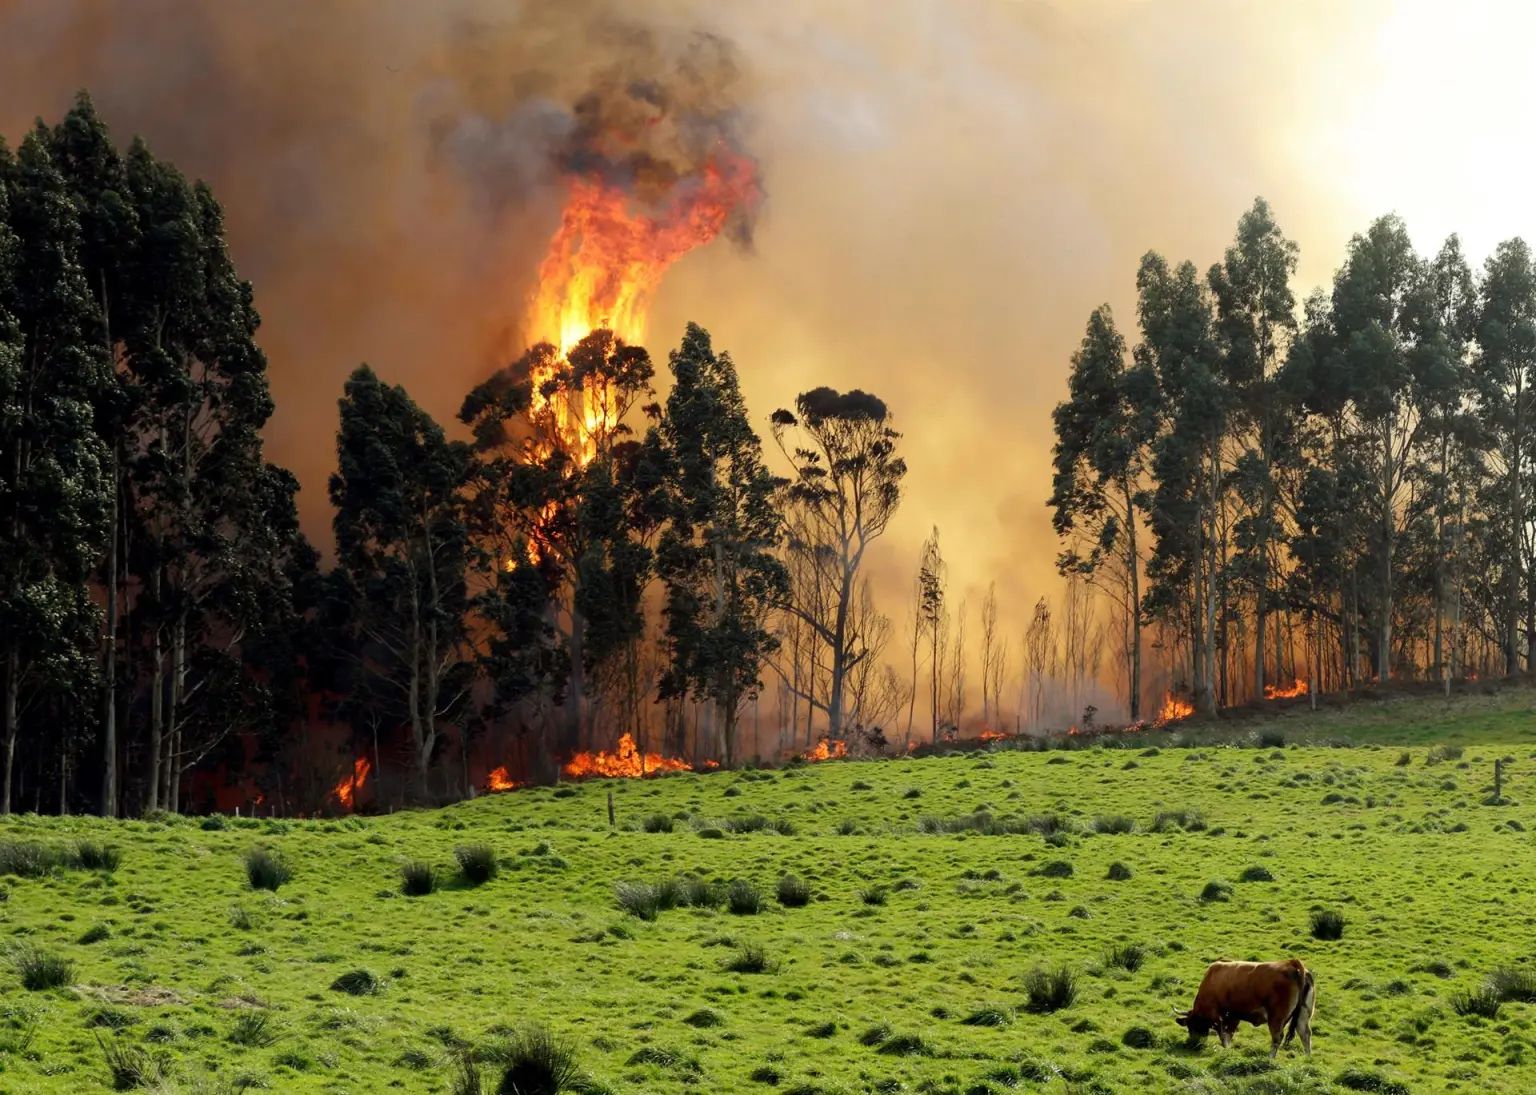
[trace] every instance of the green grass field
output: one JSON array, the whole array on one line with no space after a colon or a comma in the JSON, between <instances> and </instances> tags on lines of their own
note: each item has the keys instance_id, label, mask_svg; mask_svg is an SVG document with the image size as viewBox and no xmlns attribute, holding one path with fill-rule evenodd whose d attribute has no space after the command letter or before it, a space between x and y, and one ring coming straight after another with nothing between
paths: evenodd
<instances>
[{"instance_id":1,"label":"green grass field","mask_svg":"<svg viewBox=\"0 0 1536 1095\"><path fill-rule=\"evenodd\" d=\"M72 863L36 876L1 879L0 1093L455 1091L456 1061L467 1051L490 1055L533 1024L569 1041L589 1092L1502 1092L1536 1091L1536 713L1531 692L1300 710L1235 726L1224 743L1154 733L1118 747L924 758L610 781L493 796L435 812L306 822L185 818L115 823L22 817L0 822L5 855L34 840L78 859L77 842L113 845L122 857L115 871ZM1320 985L1313 1056L1268 1061L1266 1031L1244 1026L1234 1049L1188 1050L1169 1010L1187 1007L1208 961L1298 955ZM652 921L620 909L622 883L751 882L762 894L760 912L705 906L659 910ZM279 851L293 877L274 893L248 887L245 855L256 844ZM478 887L456 877L454 848L488 844L501 862L498 876ZM420 897L401 894L401 862L419 859L439 869L439 888ZM1075 1000L1025 990L1033 971L1070 971ZM68 960L58 988L24 988L22 967L47 982L49 956ZM786 873L799 876L811 899L782 907L775 895ZM1493 759L1511 757L1503 805L1489 804ZM1343 917L1342 939L1315 939L1312 913ZM609 831L605 796L611 788L619 827ZM500 1074L484 1065L485 1091L497 1091Z\"/></svg>"}]
</instances>

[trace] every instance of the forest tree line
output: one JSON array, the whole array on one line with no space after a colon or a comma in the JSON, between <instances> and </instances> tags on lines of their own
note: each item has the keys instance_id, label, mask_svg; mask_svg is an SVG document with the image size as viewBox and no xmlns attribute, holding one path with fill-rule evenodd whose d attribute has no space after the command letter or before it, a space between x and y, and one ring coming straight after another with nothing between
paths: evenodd
<instances>
[{"instance_id":1,"label":"forest tree line","mask_svg":"<svg viewBox=\"0 0 1536 1095\"><path fill-rule=\"evenodd\" d=\"M575 749L607 747L633 729L642 746L730 764L743 760L738 725L770 674L819 734L840 740L874 730L873 715L893 708L876 668L891 625L872 607L864 555L899 506L905 467L887 406L867 392L811 389L770 419L782 472L770 473L729 359L693 324L669 356L669 394L657 401L650 355L599 329L563 356L541 343L465 397L457 441L404 391L361 365L344 385L330 498L334 506L335 564L327 567L297 526L294 476L265 459L260 431L273 410L251 286L239 278L228 253L220 207L205 183L191 183L138 139L120 152L84 93L59 125L37 124L13 152L0 144L0 667L4 813L16 809L133 813L200 808L191 786L198 772L248 784L257 799L286 812L320 809L339 768L368 755L399 776L384 803L438 800L474 793L477 742L516 740L527 779L550 779ZM328 764L318 766L311 731L320 723L345 728Z\"/></svg>"},{"instance_id":2,"label":"forest tree line","mask_svg":"<svg viewBox=\"0 0 1536 1095\"><path fill-rule=\"evenodd\" d=\"M1529 671L1536 644L1536 430L1536 263L1525 240L1505 240L1475 273L1453 234L1432 256L1416 253L1401 218L1386 215L1352 238L1332 284L1298 303L1293 282L1298 252L1261 198L1240 220L1233 243L1207 273L1149 252L1136 271L1138 339L1130 349L1107 304L1093 311L1071 366L1068 398L1056 408L1052 518L1064 541L1060 570L1092 582L1117 608L1132 719L1140 718L1146 652L1157 650L1174 686L1203 711L1264 696L1267 688L1305 681L1311 694L1394 680L1434 680Z\"/></svg>"}]
</instances>

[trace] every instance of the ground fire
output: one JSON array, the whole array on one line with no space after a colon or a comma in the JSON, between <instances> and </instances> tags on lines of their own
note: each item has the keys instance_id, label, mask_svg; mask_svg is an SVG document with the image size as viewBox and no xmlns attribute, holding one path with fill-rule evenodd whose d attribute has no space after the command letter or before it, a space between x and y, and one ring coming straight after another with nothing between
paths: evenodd
<instances>
[{"instance_id":1,"label":"ground fire","mask_svg":"<svg viewBox=\"0 0 1536 1095\"><path fill-rule=\"evenodd\" d=\"M486 777L485 788L486 792L502 792L512 790L522 785L511 778L507 767L499 766L491 771Z\"/></svg>"},{"instance_id":2,"label":"ground fire","mask_svg":"<svg viewBox=\"0 0 1536 1095\"><path fill-rule=\"evenodd\" d=\"M372 766L366 757L357 757L354 762L352 770L339 781L332 790L331 796L343 809L351 810L355 807L356 795L363 789Z\"/></svg>"},{"instance_id":3,"label":"ground fire","mask_svg":"<svg viewBox=\"0 0 1536 1095\"><path fill-rule=\"evenodd\" d=\"M578 752L561 770L568 778L597 777L616 777L635 778L666 771L692 771L694 766L685 760L656 753L644 753L637 747L632 735L626 732L620 738L613 752Z\"/></svg>"},{"instance_id":4,"label":"ground fire","mask_svg":"<svg viewBox=\"0 0 1536 1095\"><path fill-rule=\"evenodd\" d=\"M847 757L847 742L842 740L832 740L824 737L819 739L815 747L801 755L804 760L814 762Z\"/></svg>"},{"instance_id":5,"label":"ground fire","mask_svg":"<svg viewBox=\"0 0 1536 1095\"><path fill-rule=\"evenodd\" d=\"M1298 678L1293 680L1290 685L1272 684L1265 684L1264 689L1264 696L1265 700L1287 698L1293 698L1307 695L1308 691L1307 682Z\"/></svg>"},{"instance_id":6,"label":"ground fire","mask_svg":"<svg viewBox=\"0 0 1536 1095\"><path fill-rule=\"evenodd\" d=\"M1165 696L1153 723L1160 726L1192 716L1195 712L1194 705L1187 699L1169 690Z\"/></svg>"}]
</instances>

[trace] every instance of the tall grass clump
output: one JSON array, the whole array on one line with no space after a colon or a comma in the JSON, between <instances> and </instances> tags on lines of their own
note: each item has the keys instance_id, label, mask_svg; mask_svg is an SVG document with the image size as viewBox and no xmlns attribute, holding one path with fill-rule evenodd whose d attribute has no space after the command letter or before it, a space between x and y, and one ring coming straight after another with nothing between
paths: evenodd
<instances>
[{"instance_id":1,"label":"tall grass clump","mask_svg":"<svg viewBox=\"0 0 1536 1095\"><path fill-rule=\"evenodd\" d=\"M655 813L645 818L642 824L643 830L648 833L671 833L674 829L674 819L669 815L662 813Z\"/></svg>"},{"instance_id":2,"label":"tall grass clump","mask_svg":"<svg viewBox=\"0 0 1536 1095\"><path fill-rule=\"evenodd\" d=\"M726 897L727 907L730 912L737 915L755 915L761 911L763 903L762 895L758 887L749 880L735 879L729 885Z\"/></svg>"},{"instance_id":3,"label":"tall grass clump","mask_svg":"<svg viewBox=\"0 0 1536 1095\"><path fill-rule=\"evenodd\" d=\"M400 865L401 891L405 896L423 896L433 893L437 888L437 872L431 864L417 860L409 860Z\"/></svg>"},{"instance_id":4,"label":"tall grass clump","mask_svg":"<svg viewBox=\"0 0 1536 1095\"><path fill-rule=\"evenodd\" d=\"M227 1037L231 1043L243 1046L263 1048L273 1045L280 1037L271 1013L259 1010L247 1010L239 1016Z\"/></svg>"},{"instance_id":5,"label":"tall grass clump","mask_svg":"<svg viewBox=\"0 0 1536 1095\"><path fill-rule=\"evenodd\" d=\"M684 895L683 888L678 882L669 880L661 883L621 882L615 888L616 901L621 910L642 920L654 921L660 913L677 907Z\"/></svg>"},{"instance_id":6,"label":"tall grass clump","mask_svg":"<svg viewBox=\"0 0 1536 1095\"><path fill-rule=\"evenodd\" d=\"M250 888L274 891L291 880L293 872L285 857L278 851L260 845L250 848L245 857L245 868Z\"/></svg>"},{"instance_id":7,"label":"tall grass clump","mask_svg":"<svg viewBox=\"0 0 1536 1095\"><path fill-rule=\"evenodd\" d=\"M36 878L45 875L60 865L60 856L55 849L36 841L8 841L0 841L0 875L13 875L24 878Z\"/></svg>"},{"instance_id":8,"label":"tall grass clump","mask_svg":"<svg viewBox=\"0 0 1536 1095\"><path fill-rule=\"evenodd\" d=\"M1331 910L1319 910L1311 913L1310 920L1310 930L1313 937L1319 940L1330 941L1341 939L1345 929L1345 918L1341 913Z\"/></svg>"},{"instance_id":9,"label":"tall grass clump","mask_svg":"<svg viewBox=\"0 0 1536 1095\"><path fill-rule=\"evenodd\" d=\"M97 841L82 840L76 844L73 854L73 860L81 869L113 872L121 865L122 854L119 848Z\"/></svg>"},{"instance_id":10,"label":"tall grass clump","mask_svg":"<svg viewBox=\"0 0 1536 1095\"><path fill-rule=\"evenodd\" d=\"M1037 1013L1051 1013L1070 1006L1076 1001L1078 989L1076 977L1072 970L1064 966L1053 969L1037 968L1026 975L1024 984L1028 1010Z\"/></svg>"},{"instance_id":11,"label":"tall grass clump","mask_svg":"<svg viewBox=\"0 0 1536 1095\"><path fill-rule=\"evenodd\" d=\"M769 958L766 951L761 945L754 943L744 943L737 947L733 954L723 962L723 968L729 972L756 974L772 972L778 965Z\"/></svg>"},{"instance_id":12,"label":"tall grass clump","mask_svg":"<svg viewBox=\"0 0 1536 1095\"><path fill-rule=\"evenodd\" d=\"M1495 969L1488 978L1487 987L1502 1002L1536 1003L1536 974L1529 970L1506 966Z\"/></svg>"},{"instance_id":13,"label":"tall grass clump","mask_svg":"<svg viewBox=\"0 0 1536 1095\"><path fill-rule=\"evenodd\" d=\"M9 955L10 964L20 979L24 988L30 991L40 991L68 986L74 983L75 971L74 963L68 959L48 952L30 943L19 943L12 948Z\"/></svg>"},{"instance_id":14,"label":"tall grass clump","mask_svg":"<svg viewBox=\"0 0 1536 1095\"><path fill-rule=\"evenodd\" d=\"M1146 957L1146 949L1138 944L1130 943L1113 946L1106 952L1105 959L1106 965L1122 969L1128 972L1136 972L1143 964Z\"/></svg>"},{"instance_id":15,"label":"tall grass clump","mask_svg":"<svg viewBox=\"0 0 1536 1095\"><path fill-rule=\"evenodd\" d=\"M497 876L499 868L495 852L490 846L483 844L455 847L454 853L461 876L468 885L480 885L493 879Z\"/></svg>"},{"instance_id":16,"label":"tall grass clump","mask_svg":"<svg viewBox=\"0 0 1536 1095\"><path fill-rule=\"evenodd\" d=\"M115 1091L126 1091L158 1085L164 1079L165 1071L164 1063L140 1046L124 1043L114 1038L109 1040L97 1032L97 1040L103 1054L111 1088Z\"/></svg>"},{"instance_id":17,"label":"tall grass clump","mask_svg":"<svg viewBox=\"0 0 1536 1095\"><path fill-rule=\"evenodd\" d=\"M554 1095L579 1089L582 1077L577 1064L575 1048L571 1042L556 1036L543 1026L532 1026L516 1034L491 1054L501 1074L495 1090L496 1095Z\"/></svg>"},{"instance_id":18,"label":"tall grass clump","mask_svg":"<svg viewBox=\"0 0 1536 1095\"><path fill-rule=\"evenodd\" d=\"M811 898L811 891L809 885L803 880L792 874L787 874L781 877L777 885L777 898L780 904L785 907L802 907L808 904Z\"/></svg>"},{"instance_id":19,"label":"tall grass clump","mask_svg":"<svg viewBox=\"0 0 1536 1095\"><path fill-rule=\"evenodd\" d=\"M1503 1002L1492 988L1486 985L1469 991L1454 994L1450 999L1451 1007L1456 1014L1463 1016L1478 1016L1489 1019L1496 1019Z\"/></svg>"}]
</instances>

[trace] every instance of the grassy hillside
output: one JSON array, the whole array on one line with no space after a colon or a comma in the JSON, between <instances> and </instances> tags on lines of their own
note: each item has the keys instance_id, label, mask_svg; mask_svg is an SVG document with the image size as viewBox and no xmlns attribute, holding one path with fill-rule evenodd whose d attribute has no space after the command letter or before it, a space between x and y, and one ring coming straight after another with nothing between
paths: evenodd
<instances>
[{"instance_id":1,"label":"grassy hillside","mask_svg":"<svg viewBox=\"0 0 1536 1095\"><path fill-rule=\"evenodd\" d=\"M0 824L0 856L26 858L28 840L67 855L46 875L1 879L0 931L15 961L0 968L0 1093L111 1091L107 1050L123 1065L119 1081L165 1091L451 1092L461 1049L490 1054L535 1023L573 1044L586 1090L677 1092L1121 1092L1533 1091L1536 1069L1536 991L1536 720L1527 691L1492 696L1373 705L1245 722L1228 744L1192 743L1163 732L1116 748L965 755L587 784L499 795L441 811L311 822L184 818L126 823L21 817ZM1271 1069L1265 1032L1245 1026L1234 1050L1186 1050L1168 1011L1187 1006L1208 960L1301 956L1320 984L1314 1058L1287 1051ZM259 844L285 857L293 876L274 893L249 888L244 855ZM666 908L649 921L619 908L618 889L642 913L659 894L624 883L663 884L686 876L718 884L659 890L660 902L703 895L707 906ZM455 847L489 844L502 869L479 887L455 877ZM440 869L437 892L405 897L399 867L412 859ZM23 989L19 966L47 980L46 956L73 963L65 987ZM1026 986L1033 971L1070 973L1077 994L1065 1005L1050 985ZM79 863L81 839L120 851L115 871ZM775 888L787 872L807 883L809 904L782 907ZM1488 805L1493 759L1511 756L1505 805ZM1314 939L1310 921L1320 911L1342 915L1342 939ZM737 907L763 899L755 915L712 904L734 881ZM608 830L607 791L612 790L619 828ZM1497 1016L1457 1013L1470 1003ZM1503 969L1499 993L1482 990Z\"/></svg>"}]
</instances>

